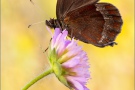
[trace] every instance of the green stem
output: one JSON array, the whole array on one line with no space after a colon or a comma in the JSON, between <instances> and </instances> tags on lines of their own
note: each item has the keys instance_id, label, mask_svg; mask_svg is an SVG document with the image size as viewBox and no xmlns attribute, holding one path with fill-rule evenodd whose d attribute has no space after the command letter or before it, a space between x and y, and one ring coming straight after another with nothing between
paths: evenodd
<instances>
[{"instance_id":1,"label":"green stem","mask_svg":"<svg viewBox=\"0 0 135 90\"><path fill-rule=\"evenodd\" d=\"M50 69L46 71L35 78L26 85L22 90L26 90L35 83L44 77L52 73L53 71L54 70Z\"/></svg>"}]
</instances>

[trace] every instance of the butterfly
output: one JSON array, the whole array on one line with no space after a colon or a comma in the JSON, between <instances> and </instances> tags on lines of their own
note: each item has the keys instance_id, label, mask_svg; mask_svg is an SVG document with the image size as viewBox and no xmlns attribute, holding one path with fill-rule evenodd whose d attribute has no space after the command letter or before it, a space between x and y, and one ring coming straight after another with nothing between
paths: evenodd
<instances>
[{"instance_id":1,"label":"butterfly","mask_svg":"<svg viewBox=\"0 0 135 90\"><path fill-rule=\"evenodd\" d=\"M123 23L121 16L118 9L113 5L109 3L98 3L99 0L57 0L56 11L56 15L57 19L54 19L46 20L46 25L50 27L51 28L59 28L62 30L66 29L68 32L68 36L72 38L73 37L85 43L91 44L96 46L99 47L112 46L117 43L114 42L114 41L119 33L121 32L121 28Z\"/></svg>"}]
</instances>

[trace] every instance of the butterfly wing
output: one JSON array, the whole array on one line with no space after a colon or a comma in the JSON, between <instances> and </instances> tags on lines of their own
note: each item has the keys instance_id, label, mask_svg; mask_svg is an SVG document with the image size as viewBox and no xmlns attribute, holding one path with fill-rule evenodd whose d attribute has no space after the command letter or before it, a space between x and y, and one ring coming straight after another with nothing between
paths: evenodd
<instances>
[{"instance_id":1,"label":"butterfly wing","mask_svg":"<svg viewBox=\"0 0 135 90\"><path fill-rule=\"evenodd\" d=\"M117 8L111 4L107 3L95 3L97 4L88 5L75 10L71 11L70 12L66 14L64 21L65 24L69 26L68 27L67 29L69 33L70 37L75 37L75 38L80 40L86 43L89 43L99 47L103 47L109 45L111 45L114 40L115 40L116 36L120 33L122 24L122 21L121 16Z\"/></svg>"},{"instance_id":2,"label":"butterfly wing","mask_svg":"<svg viewBox=\"0 0 135 90\"><path fill-rule=\"evenodd\" d=\"M57 19L61 19L62 18L69 12L78 8L82 7L86 5L92 4L97 2L100 0L57 0L56 13Z\"/></svg>"}]
</instances>

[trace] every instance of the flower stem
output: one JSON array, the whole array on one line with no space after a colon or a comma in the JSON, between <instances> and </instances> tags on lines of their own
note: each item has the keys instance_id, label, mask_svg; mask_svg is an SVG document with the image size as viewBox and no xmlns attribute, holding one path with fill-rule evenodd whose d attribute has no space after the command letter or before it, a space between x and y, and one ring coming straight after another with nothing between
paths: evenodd
<instances>
[{"instance_id":1,"label":"flower stem","mask_svg":"<svg viewBox=\"0 0 135 90\"><path fill-rule=\"evenodd\" d=\"M52 73L53 71L54 70L50 69L46 71L41 74L28 83L22 90L26 90L35 83L46 76Z\"/></svg>"}]
</instances>

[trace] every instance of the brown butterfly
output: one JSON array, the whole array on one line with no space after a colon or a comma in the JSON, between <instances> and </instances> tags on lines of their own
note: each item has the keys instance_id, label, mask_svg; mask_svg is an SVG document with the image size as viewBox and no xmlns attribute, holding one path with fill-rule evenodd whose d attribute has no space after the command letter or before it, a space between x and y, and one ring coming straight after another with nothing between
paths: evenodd
<instances>
[{"instance_id":1,"label":"brown butterfly","mask_svg":"<svg viewBox=\"0 0 135 90\"><path fill-rule=\"evenodd\" d=\"M92 44L99 47L104 47L109 45L112 46L117 43L114 42L114 41L116 37L121 31L121 27L123 23L121 16L117 8L111 4L109 3L96 3L100 0L57 0L56 13L57 19L50 19L48 22L46 19L46 25L52 28L57 28L55 27L61 28L61 30L67 29L70 37L75 37L75 39L78 39L86 43Z\"/></svg>"}]
</instances>

